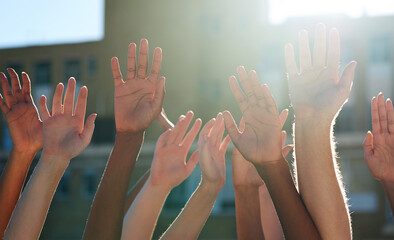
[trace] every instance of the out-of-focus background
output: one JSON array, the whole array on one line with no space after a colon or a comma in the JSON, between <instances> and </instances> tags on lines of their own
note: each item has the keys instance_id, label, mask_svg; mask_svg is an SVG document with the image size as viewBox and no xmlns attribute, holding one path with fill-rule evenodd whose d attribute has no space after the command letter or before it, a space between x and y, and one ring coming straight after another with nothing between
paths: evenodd
<instances>
[{"instance_id":1,"label":"out-of-focus background","mask_svg":"<svg viewBox=\"0 0 394 240\"><path fill-rule=\"evenodd\" d=\"M284 129L291 134L292 112L289 100L283 53L284 43L291 42L297 47L298 31L305 28L313 37L315 24L319 22L326 23L328 28L337 27L341 34L341 61L343 66L351 60L357 60L358 64L351 97L341 112L335 126L339 162L349 199L355 239L386 239L394 237L394 222L382 188L378 182L372 178L363 158L362 143L365 133L370 127L370 98L381 91L388 97L393 97L394 83L393 65L394 47L394 4L387 0L245 0L147 1L125 0L76 0L60 1L42 0L30 1L26 0L12 1L0 0L1 17L0 26L2 33L0 39L0 68L2 72L8 67L13 67L18 73L25 71L30 75L35 102L43 94L51 98L55 85L61 81L66 84L69 77L74 76L80 86L85 85L89 87L88 113L98 112L95 131L91 145L78 157L72 161L60 183L51 206L41 239L80 239L82 234L91 204L114 140L113 95L113 82L110 67L110 58L115 55L120 59L122 70L126 72L127 49L130 42L138 43L141 38L149 39L151 58L154 47L159 46L163 49L162 75L167 77L164 105L169 118L174 121L188 110L192 111L205 122L221 111L228 109L239 119L239 110L228 86L228 76L235 74L237 66L244 65L247 70L256 69L261 81L269 85L280 109L289 108L291 113ZM217 200L211 215L200 236L201 239L236 239L234 200L231 172L231 146L227 155L227 181ZM199 166L183 184L173 190L166 203L158 223L154 238L158 238L179 212L200 180ZM145 142L130 182L130 187L149 167L153 154L155 142L162 131L156 121L147 132ZM2 116L0 134L0 169L3 169L12 143L10 139L4 117ZM288 144L293 140L288 136Z\"/></svg>"}]
</instances>

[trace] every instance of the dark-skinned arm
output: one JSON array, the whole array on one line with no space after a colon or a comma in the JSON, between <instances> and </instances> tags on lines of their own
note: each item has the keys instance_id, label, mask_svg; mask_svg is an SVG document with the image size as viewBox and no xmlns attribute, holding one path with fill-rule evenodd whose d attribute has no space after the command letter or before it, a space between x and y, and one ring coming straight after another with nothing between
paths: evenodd
<instances>
[{"instance_id":1,"label":"dark-skinned arm","mask_svg":"<svg viewBox=\"0 0 394 240\"><path fill-rule=\"evenodd\" d=\"M162 53L160 48L156 48L154 54L152 68L147 78L148 58L148 40L142 39L140 44L138 69L136 61L136 44L133 43L129 45L127 78L124 82L120 69L117 57L112 58L111 63L115 87L115 107L116 137L114 148L109 159L98 190L95 197L85 230L83 239L120 239L122 231L122 224L125 210L127 190L130 177L139 153L143 140L145 130L150 126L152 122L161 113L164 94L164 85L165 81L164 77L159 77L161 65Z\"/></svg>"}]
</instances>

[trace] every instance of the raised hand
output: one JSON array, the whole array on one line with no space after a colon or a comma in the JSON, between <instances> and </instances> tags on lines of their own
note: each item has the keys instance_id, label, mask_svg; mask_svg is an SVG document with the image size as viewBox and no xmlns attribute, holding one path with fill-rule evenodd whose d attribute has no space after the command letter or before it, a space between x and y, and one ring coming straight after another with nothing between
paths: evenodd
<instances>
[{"instance_id":1,"label":"raised hand","mask_svg":"<svg viewBox=\"0 0 394 240\"><path fill-rule=\"evenodd\" d=\"M372 124L372 133L368 131L363 145L365 158L367 164L373 176L377 179L383 182L389 182L394 183L394 113L392 101L388 98L385 102L382 92L376 97L372 98L371 106Z\"/></svg>"},{"instance_id":2,"label":"raised hand","mask_svg":"<svg viewBox=\"0 0 394 240\"><path fill-rule=\"evenodd\" d=\"M312 62L308 39L308 33L304 30L299 33L299 58L300 66L299 71L296 65L294 54L294 49L291 43L285 46L285 55L291 101L295 111L296 118L303 119L318 116L322 118L326 118L331 122L349 96L354 76L354 72L356 65L355 61L350 62L344 69L340 78L339 75L340 53L340 43L338 30L334 28L330 30L329 36L327 56L326 62L326 29L324 24L318 24L316 28L314 44L313 58Z\"/></svg>"},{"instance_id":3,"label":"raised hand","mask_svg":"<svg viewBox=\"0 0 394 240\"><path fill-rule=\"evenodd\" d=\"M86 111L87 95L88 91L85 86L80 89L79 95L74 110L74 98L76 82L74 78L70 78L68 84L64 99L63 101L62 99L64 87L62 83L59 83L55 91L52 103L52 110L50 114L46 104L46 97L42 95L39 105L40 112L43 123L43 136L44 141L43 148L43 156L52 156L66 158L68 160L78 155L83 149L87 147L90 142L94 129L94 122L97 115L96 114L92 114L87 118L85 126L84 123Z\"/></svg>"},{"instance_id":4,"label":"raised hand","mask_svg":"<svg viewBox=\"0 0 394 240\"><path fill-rule=\"evenodd\" d=\"M276 104L271 94L267 85L260 85L256 72L251 70L249 73L249 80L244 67L239 67L237 70L245 95L242 91L234 75L229 80L231 89L239 106L245 121L245 128L243 132L238 129L230 112L226 111L224 113L225 126L235 146L241 153L245 159L256 165L276 161L282 158L281 149L281 125Z\"/></svg>"},{"instance_id":5,"label":"raised hand","mask_svg":"<svg viewBox=\"0 0 394 240\"><path fill-rule=\"evenodd\" d=\"M197 118L190 131L186 134L188 128L192 120L193 116L193 112L188 112L185 116L181 116L178 122L174 128L167 131L161 135L157 143L154 158L151 169L150 183L155 186L159 185L163 186L167 189L171 189L183 182L191 173L195 167L198 161L198 151L195 151L187 162L186 161L187 154L201 126L201 120Z\"/></svg>"},{"instance_id":6,"label":"raised hand","mask_svg":"<svg viewBox=\"0 0 394 240\"><path fill-rule=\"evenodd\" d=\"M31 152L35 154L40 148L41 150L43 144L42 123L39 118L37 110L31 95L31 89L29 76L26 73L22 72L23 87L21 87L19 78L16 72L12 68L8 68L7 70L11 78L12 91L4 73L0 73L0 80L5 100L1 94L0 97L0 106L1 110L5 116L8 126L14 149L19 152Z\"/></svg>"},{"instance_id":7,"label":"raised hand","mask_svg":"<svg viewBox=\"0 0 394 240\"><path fill-rule=\"evenodd\" d=\"M247 161L241 154L235 146L232 153L232 166L233 182L234 186L253 186L258 187L263 185L264 183L253 164ZM290 145L285 145L286 137L286 131L282 130L282 154L285 158L293 147ZM279 117L281 122L282 128L288 116L288 110L286 109L281 112ZM241 132L244 131L245 126L245 122L242 118L239 124L239 129Z\"/></svg>"},{"instance_id":8,"label":"raised hand","mask_svg":"<svg viewBox=\"0 0 394 240\"><path fill-rule=\"evenodd\" d=\"M119 67L119 63L116 57L112 58L111 63L115 87L115 115L116 129L118 133L123 132L129 132L134 133L141 132L147 129L160 112L162 108L162 104L164 96L165 77L159 77L162 58L162 52L160 48L156 48L154 52L153 61L151 71L147 77L148 63L148 40L142 39L140 43L138 69L136 65L136 44L132 42L129 46L127 79L124 81Z\"/></svg>"},{"instance_id":9,"label":"raised hand","mask_svg":"<svg viewBox=\"0 0 394 240\"><path fill-rule=\"evenodd\" d=\"M199 155L200 159L199 161L202 173L202 184L206 183L216 186L220 189L222 188L225 182L225 156L226 150L230 141L230 137L226 136L222 142L222 139L225 128L224 127L223 117L222 113L219 113L216 120L212 119L208 122L206 124L201 131L199 138Z\"/></svg>"}]
</instances>

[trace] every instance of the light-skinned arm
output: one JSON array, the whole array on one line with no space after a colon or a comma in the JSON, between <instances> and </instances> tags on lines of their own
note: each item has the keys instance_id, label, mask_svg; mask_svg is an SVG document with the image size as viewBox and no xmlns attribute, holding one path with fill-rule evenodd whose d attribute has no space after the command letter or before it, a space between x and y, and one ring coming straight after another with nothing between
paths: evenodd
<instances>
[{"instance_id":1,"label":"light-skinned arm","mask_svg":"<svg viewBox=\"0 0 394 240\"><path fill-rule=\"evenodd\" d=\"M352 61L344 69L340 78L339 75L340 51L339 33L337 29L331 29L329 33L328 50L326 48L326 29L324 24L318 24L316 28L312 61L308 40L308 33L304 30L299 33L299 46L300 70L298 70L295 62L293 45L289 44L285 45L285 55L291 101L295 112L295 153L299 191L305 204L313 219L323 239L351 239L351 226L347 203L335 157L333 153L335 145L332 140L334 120L349 96L354 76L356 62Z\"/></svg>"},{"instance_id":2,"label":"light-skinned arm","mask_svg":"<svg viewBox=\"0 0 394 240\"><path fill-rule=\"evenodd\" d=\"M267 239L283 239L283 232L273 203L266 186L254 166L243 157L235 146L232 153L232 161L233 181L235 196L236 217L237 233L238 239L262 239L262 236ZM282 130L282 154L286 157L292 147L290 146L284 146L286 137L286 132ZM279 115L282 127L287 118L288 110L286 109ZM245 122L242 118L239 125L239 129L242 133L245 127Z\"/></svg>"},{"instance_id":3,"label":"light-skinned arm","mask_svg":"<svg viewBox=\"0 0 394 240\"><path fill-rule=\"evenodd\" d=\"M194 152L186 163L187 154L201 126L201 120L197 119L188 133L187 130L192 120L193 116L193 112L188 112L185 116L181 116L176 126L162 134L158 140L152 164L150 176L142 189L130 207L124 219L121 239L151 239L159 215L166 199L171 190L185 180L192 172L198 161L198 151Z\"/></svg>"},{"instance_id":4,"label":"light-skinned arm","mask_svg":"<svg viewBox=\"0 0 394 240\"><path fill-rule=\"evenodd\" d=\"M124 213L126 214L129 208L136 197L149 177L150 173L150 169L148 169L140 178L130 191L128 192L126 200L124 209ZM159 124L164 131L171 129L175 126L174 125L167 117L163 107L161 112L157 117Z\"/></svg>"},{"instance_id":5,"label":"light-skinned arm","mask_svg":"<svg viewBox=\"0 0 394 240\"><path fill-rule=\"evenodd\" d=\"M50 115L46 105L46 97L42 96L40 100L39 106L41 118L43 122L43 150L39 161L21 197L18 202L5 235L5 239L38 239L40 235L50 204L58 184L71 159L77 156L90 142L93 133L96 114L92 114L87 118L85 126L84 123L86 110L87 90L85 86L81 88L74 111L74 107L75 79L71 78L68 83L68 85L63 102L62 98L64 86L60 83L57 87L53 99L52 111Z\"/></svg>"},{"instance_id":6,"label":"light-skinned arm","mask_svg":"<svg viewBox=\"0 0 394 240\"><path fill-rule=\"evenodd\" d=\"M186 239L197 239L210 214L216 199L225 182L225 155L230 139L228 136L222 141L224 130L223 113L219 113L216 119L211 119L202 129L199 136L199 162L202 173L201 182L181 212L164 234L160 239L177 239L181 240Z\"/></svg>"},{"instance_id":7,"label":"light-skinned arm","mask_svg":"<svg viewBox=\"0 0 394 240\"><path fill-rule=\"evenodd\" d=\"M235 76L230 77L230 86L242 113L245 124L244 132L240 132L230 112L224 111L225 126L235 146L246 160L252 163L265 183L275 206L286 239L320 239L319 234L295 187L294 182L291 175L289 166L282 154L281 148L282 144L281 129L281 124L276 104L271 94L267 85L260 85L257 75L255 71L250 71L248 75L243 67L238 67L238 75L244 91L242 91Z\"/></svg>"},{"instance_id":8,"label":"light-skinned arm","mask_svg":"<svg viewBox=\"0 0 394 240\"><path fill-rule=\"evenodd\" d=\"M164 94L165 77L159 77L161 66L162 56L162 52L160 48L156 48L154 52L152 67L149 75L147 77L148 63L148 40L142 39L140 43L138 65L136 61L136 43L130 43L128 52L127 75L126 81L123 80L117 57L112 58L111 63L115 88L115 112L116 134L115 144L110 156L97 192L94 199L83 237L85 239L120 239L125 208L132 199L126 198L129 181L143 141L145 131L161 111Z\"/></svg>"},{"instance_id":9,"label":"light-skinned arm","mask_svg":"<svg viewBox=\"0 0 394 240\"><path fill-rule=\"evenodd\" d=\"M392 212L394 213L394 115L393 104L390 99L384 100L384 96L381 92L377 97L372 98L371 106L372 126L372 132L367 133L363 146L364 150L365 160L373 176L380 181L384 188L390 204Z\"/></svg>"},{"instance_id":10,"label":"light-skinned arm","mask_svg":"<svg viewBox=\"0 0 394 240\"><path fill-rule=\"evenodd\" d=\"M0 213L0 240L2 238L21 193L22 188L25 181L28 170L33 159L38 150L42 148L43 141L42 138L42 123L40 119L35 105L31 95L31 88L29 76L25 73L22 73L22 77L23 87L21 87L19 77L13 68L6 69L11 77L11 82L12 90L4 73L0 73L0 82L3 90L4 98L0 93L0 108L5 117L13 144L9 158L1 175L0 180L0 206L2 206Z\"/></svg>"}]
</instances>

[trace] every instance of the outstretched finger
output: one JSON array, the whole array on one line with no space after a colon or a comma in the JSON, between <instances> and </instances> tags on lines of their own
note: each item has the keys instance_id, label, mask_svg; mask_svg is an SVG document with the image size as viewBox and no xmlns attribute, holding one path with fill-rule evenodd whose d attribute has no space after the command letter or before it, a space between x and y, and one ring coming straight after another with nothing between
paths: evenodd
<instances>
[{"instance_id":1,"label":"outstretched finger","mask_svg":"<svg viewBox=\"0 0 394 240\"><path fill-rule=\"evenodd\" d=\"M247 98L249 103L253 106L257 104L258 101L253 90L252 84L251 83L248 78L245 68L242 66L241 66L237 68L237 72L243 89Z\"/></svg>"},{"instance_id":2,"label":"outstretched finger","mask_svg":"<svg viewBox=\"0 0 394 240\"><path fill-rule=\"evenodd\" d=\"M17 100L19 102L23 102L24 100L24 99L21 88L20 81L18 75L13 68L7 68L7 72L9 73L11 79L11 83L12 89L14 96Z\"/></svg>"},{"instance_id":3,"label":"outstretched finger","mask_svg":"<svg viewBox=\"0 0 394 240\"><path fill-rule=\"evenodd\" d=\"M181 144L181 145L185 147L185 149L189 150L194 140L195 139L202 124L202 123L201 119L198 118L195 122L193 126L189 132L188 132L183 141Z\"/></svg>"},{"instance_id":4,"label":"outstretched finger","mask_svg":"<svg viewBox=\"0 0 394 240\"><path fill-rule=\"evenodd\" d=\"M55 91L52 101L52 115L55 115L60 114L63 112L62 109L62 99L64 87L65 86L61 83L59 83L56 88Z\"/></svg>"},{"instance_id":5,"label":"outstretched finger","mask_svg":"<svg viewBox=\"0 0 394 240\"><path fill-rule=\"evenodd\" d=\"M29 77L27 73L23 72L22 73L22 83L23 81L22 92L23 96L25 96L27 94L31 95L31 82Z\"/></svg>"},{"instance_id":6,"label":"outstretched finger","mask_svg":"<svg viewBox=\"0 0 394 240\"><path fill-rule=\"evenodd\" d=\"M13 94L7 79L6 75L2 72L0 74L0 81L4 96L4 97L9 108L11 108L15 103L16 105L17 101Z\"/></svg>"},{"instance_id":7,"label":"outstretched finger","mask_svg":"<svg viewBox=\"0 0 394 240\"><path fill-rule=\"evenodd\" d=\"M299 53L300 67L300 71L301 73L306 70L308 70L312 68L311 57L310 49L309 46L308 33L306 30L302 30L299 34Z\"/></svg>"},{"instance_id":8,"label":"outstretched finger","mask_svg":"<svg viewBox=\"0 0 394 240\"><path fill-rule=\"evenodd\" d=\"M214 146L219 147L220 142L222 138L222 136L219 136L221 129L221 128L223 124L223 114L220 112L219 112L216 118L216 120L215 124L212 129L209 135L210 139L212 139L211 142Z\"/></svg>"},{"instance_id":9,"label":"outstretched finger","mask_svg":"<svg viewBox=\"0 0 394 240\"><path fill-rule=\"evenodd\" d=\"M166 130L164 133L163 132L160 136L156 144L156 148L160 147L164 147L165 146L167 142L167 138L171 135L172 131L172 129L170 129Z\"/></svg>"},{"instance_id":10,"label":"outstretched finger","mask_svg":"<svg viewBox=\"0 0 394 240\"><path fill-rule=\"evenodd\" d=\"M324 24L320 23L316 25L313 55L313 63L314 67L318 67L322 68L325 66L326 54L326 28Z\"/></svg>"},{"instance_id":11,"label":"outstretched finger","mask_svg":"<svg viewBox=\"0 0 394 240\"><path fill-rule=\"evenodd\" d=\"M204 136L208 136L210 132L216 121L214 118L210 120L209 120L204 126L201 130L200 132L198 141L200 145L202 144L204 140Z\"/></svg>"},{"instance_id":12,"label":"outstretched finger","mask_svg":"<svg viewBox=\"0 0 394 240\"><path fill-rule=\"evenodd\" d=\"M160 77L157 81L156 85L156 89L154 95L152 106L154 113L158 115L162 109L163 102L165 94L165 82L166 78L164 77Z\"/></svg>"},{"instance_id":13,"label":"outstretched finger","mask_svg":"<svg viewBox=\"0 0 394 240\"><path fill-rule=\"evenodd\" d=\"M177 132L177 137L176 135L175 143L180 144L182 141L191 122L193 118L194 114L192 111L189 111L186 115L186 116L182 122L182 124L184 127L179 128ZM175 134L175 131L174 132Z\"/></svg>"},{"instance_id":14,"label":"outstretched finger","mask_svg":"<svg viewBox=\"0 0 394 240\"><path fill-rule=\"evenodd\" d=\"M115 87L119 86L124 83L122 79L122 75L120 70L118 58L117 57L113 57L111 60L112 76L113 74L114 83Z\"/></svg>"},{"instance_id":15,"label":"outstretched finger","mask_svg":"<svg viewBox=\"0 0 394 240\"><path fill-rule=\"evenodd\" d=\"M278 112L276 104L274 99L270 91L268 86L265 83L262 88L263 88L263 92L266 100L267 106L267 108L269 112L277 114Z\"/></svg>"},{"instance_id":16,"label":"outstretched finger","mask_svg":"<svg viewBox=\"0 0 394 240\"><path fill-rule=\"evenodd\" d=\"M48 119L49 119L50 115L47 107L47 102L46 104L47 100L46 97L43 95L42 95L39 101L39 108L41 120L44 122Z\"/></svg>"},{"instance_id":17,"label":"outstretched finger","mask_svg":"<svg viewBox=\"0 0 394 240\"><path fill-rule=\"evenodd\" d=\"M380 125L381 133L387 133L388 130L387 125L388 121L387 120L386 110L386 106L383 94L381 93L379 93L377 98L378 100L378 107L379 121Z\"/></svg>"},{"instance_id":18,"label":"outstretched finger","mask_svg":"<svg viewBox=\"0 0 394 240\"><path fill-rule=\"evenodd\" d=\"M10 110L7 105L3 98L3 97L0 93L0 108L4 115L6 115Z\"/></svg>"},{"instance_id":19,"label":"outstretched finger","mask_svg":"<svg viewBox=\"0 0 394 240\"><path fill-rule=\"evenodd\" d=\"M161 70L162 56L162 52L161 48L157 47L154 52L152 65L151 70L149 75L149 79L156 82L159 76Z\"/></svg>"},{"instance_id":20,"label":"outstretched finger","mask_svg":"<svg viewBox=\"0 0 394 240\"><path fill-rule=\"evenodd\" d=\"M70 78L68 82L66 92L64 98L64 114L71 115L73 115L74 101L75 90L76 84L75 78Z\"/></svg>"},{"instance_id":21,"label":"outstretched finger","mask_svg":"<svg viewBox=\"0 0 394 240\"><path fill-rule=\"evenodd\" d=\"M258 103L261 107L265 107L265 103L264 94L263 94L261 85L258 78L257 74L255 70L253 70L249 72L249 77L251 85Z\"/></svg>"},{"instance_id":22,"label":"outstretched finger","mask_svg":"<svg viewBox=\"0 0 394 240\"><path fill-rule=\"evenodd\" d=\"M294 48L292 44L286 44L285 47L285 59L286 67L289 79L293 77L294 76L298 75L298 71L297 66L295 60Z\"/></svg>"},{"instance_id":23,"label":"outstretched finger","mask_svg":"<svg viewBox=\"0 0 394 240\"><path fill-rule=\"evenodd\" d=\"M230 88L242 113L248 108L248 106L245 95L243 94L241 89L234 75L229 78L229 82Z\"/></svg>"},{"instance_id":24,"label":"outstretched finger","mask_svg":"<svg viewBox=\"0 0 394 240\"><path fill-rule=\"evenodd\" d=\"M137 76L142 79L145 79L147 75L148 65L148 43L147 39L141 39L140 44L139 51L138 68L137 72Z\"/></svg>"},{"instance_id":25,"label":"outstretched finger","mask_svg":"<svg viewBox=\"0 0 394 240\"><path fill-rule=\"evenodd\" d=\"M79 117L83 124L85 118L87 101L88 91L87 87L85 86L84 86L80 89L79 94L76 103L74 114L74 116Z\"/></svg>"},{"instance_id":26,"label":"outstretched finger","mask_svg":"<svg viewBox=\"0 0 394 240\"><path fill-rule=\"evenodd\" d=\"M327 56L327 67L332 70L334 71L338 71L339 67L340 59L340 39L338 30L334 28L332 28L329 33L329 40Z\"/></svg>"},{"instance_id":27,"label":"outstretched finger","mask_svg":"<svg viewBox=\"0 0 394 240\"><path fill-rule=\"evenodd\" d=\"M193 118L193 114L190 112L189 111L186 115L182 115L179 117L177 122L173 129L173 131L167 142L168 144L177 143L176 140L178 139L178 135L180 135L180 132L184 131L182 130L186 131L190 123L192 118ZM188 123L186 126L186 122ZM183 136L182 137L183 139ZM178 143L179 145L179 142Z\"/></svg>"},{"instance_id":28,"label":"outstretched finger","mask_svg":"<svg viewBox=\"0 0 394 240\"><path fill-rule=\"evenodd\" d=\"M380 132L380 125L379 118L378 107L377 98L375 97L373 97L371 103L371 109L372 127L372 131L374 135L379 134Z\"/></svg>"},{"instance_id":29,"label":"outstretched finger","mask_svg":"<svg viewBox=\"0 0 394 240\"><path fill-rule=\"evenodd\" d=\"M286 142L286 138L287 134L285 130L282 130L281 134L282 140L282 148L285 146Z\"/></svg>"},{"instance_id":30,"label":"outstretched finger","mask_svg":"<svg viewBox=\"0 0 394 240\"><path fill-rule=\"evenodd\" d=\"M132 79L134 79L136 74L136 45L135 43L131 43L129 44L128 53L127 70L127 77L126 81Z\"/></svg>"},{"instance_id":31,"label":"outstretched finger","mask_svg":"<svg viewBox=\"0 0 394 240\"><path fill-rule=\"evenodd\" d=\"M392 99L387 99L386 103L386 107L388 120L388 129L390 133L390 134L394 134L394 113L393 104L391 100Z\"/></svg>"}]
</instances>

